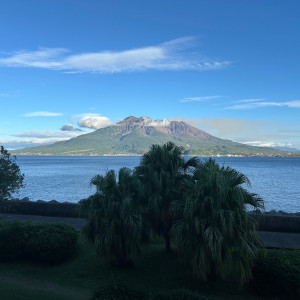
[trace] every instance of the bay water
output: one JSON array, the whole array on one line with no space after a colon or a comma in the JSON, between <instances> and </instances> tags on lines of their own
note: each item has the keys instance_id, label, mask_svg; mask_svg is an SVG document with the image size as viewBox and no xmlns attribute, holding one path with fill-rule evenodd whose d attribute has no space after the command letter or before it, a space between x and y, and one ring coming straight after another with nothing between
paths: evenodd
<instances>
[{"instance_id":1,"label":"bay water","mask_svg":"<svg viewBox=\"0 0 300 300\"><path fill-rule=\"evenodd\" d=\"M31 201L43 200L48 201L52 200L73 202L77 202L81 199L86 198L95 192L95 188L90 186L90 181L92 177L98 174L104 175L107 170L113 169L117 171L122 167L128 167L132 169L139 164L141 157L125 156L43 156L17 156L17 164L20 166L21 172L25 174L25 187L19 190L19 194L13 195L18 198L29 197ZM229 166L246 175L249 179L251 183L251 187L246 187L252 192L259 194L265 201L265 207L266 211L273 210L291 212L300 212L300 158L258 157L216 157L214 158L220 165Z\"/></svg>"}]
</instances>

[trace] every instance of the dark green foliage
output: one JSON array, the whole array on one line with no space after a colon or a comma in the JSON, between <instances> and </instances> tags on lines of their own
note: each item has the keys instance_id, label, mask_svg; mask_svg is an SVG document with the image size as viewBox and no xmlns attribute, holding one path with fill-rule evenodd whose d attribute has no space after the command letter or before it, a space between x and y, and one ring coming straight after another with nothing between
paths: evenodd
<instances>
[{"instance_id":1,"label":"dark green foliage","mask_svg":"<svg viewBox=\"0 0 300 300\"><path fill-rule=\"evenodd\" d=\"M60 263L69 259L73 256L76 250L78 232L71 226L64 224L28 223L30 222L0 222L0 260L5 261L28 261L46 263Z\"/></svg>"},{"instance_id":2,"label":"dark green foliage","mask_svg":"<svg viewBox=\"0 0 300 300\"><path fill-rule=\"evenodd\" d=\"M23 200L11 200L7 201L3 200L5 201L0 201L0 212L3 213L13 214L36 215L45 216L66 217L70 217L75 218L79 217L79 208L78 204L72 203L47 202L21 201Z\"/></svg>"},{"instance_id":3,"label":"dark green foliage","mask_svg":"<svg viewBox=\"0 0 300 300\"><path fill-rule=\"evenodd\" d=\"M187 289L183 288L168 291L168 292L156 294L150 293L143 290L135 289L130 288L126 286L118 284L109 285L101 289L94 293L90 300L204 300L208 298L201 296L197 293Z\"/></svg>"},{"instance_id":4,"label":"dark green foliage","mask_svg":"<svg viewBox=\"0 0 300 300\"><path fill-rule=\"evenodd\" d=\"M147 208L143 215L144 219L150 224L155 233L164 237L167 251L171 251L171 241L170 232L174 222L174 217L170 212L170 204L174 201L182 198L182 193L180 189L182 181L187 175L191 167L195 167L198 163L198 158L192 158L186 161L183 156L184 148L182 147L178 147L174 144L169 142L163 145L152 145L149 151L143 155L140 165L135 169L135 173L139 178L143 184L148 207Z\"/></svg>"},{"instance_id":5,"label":"dark green foliage","mask_svg":"<svg viewBox=\"0 0 300 300\"><path fill-rule=\"evenodd\" d=\"M255 262L253 270L253 278L250 284L253 291L262 296L284 296L288 299L300 299L300 250L288 251L290 250L268 250L259 254Z\"/></svg>"},{"instance_id":6,"label":"dark green foliage","mask_svg":"<svg viewBox=\"0 0 300 300\"><path fill-rule=\"evenodd\" d=\"M136 289L132 289L122 285L116 284L112 285L109 285L105 287L94 293L94 294L91 298L91 300L150 300L154 298L150 298L150 296L145 292L141 290Z\"/></svg>"},{"instance_id":7,"label":"dark green foliage","mask_svg":"<svg viewBox=\"0 0 300 300\"><path fill-rule=\"evenodd\" d=\"M11 157L7 150L5 150L3 146L1 146L0 155L0 200L10 198L12 194L18 191L23 185L24 174L21 173L19 167L16 163L16 159L15 157Z\"/></svg>"},{"instance_id":8,"label":"dark green foliage","mask_svg":"<svg viewBox=\"0 0 300 300\"><path fill-rule=\"evenodd\" d=\"M133 175L131 170L127 168L120 168L118 175L118 181L114 170L109 170L105 176L96 175L90 183L97 187L97 193L81 203L83 213L88 215L88 221L82 232L96 247L98 254L118 267L125 267L130 266L134 258L141 254L140 242L141 244L142 221L138 198L142 191L142 187L137 177Z\"/></svg>"},{"instance_id":9,"label":"dark green foliage","mask_svg":"<svg viewBox=\"0 0 300 300\"><path fill-rule=\"evenodd\" d=\"M239 275L241 284L248 280L251 276L251 269L256 253L262 246L256 234L255 221L246 213L246 205L250 205L257 209L263 207L263 201L255 194L250 193L241 185L250 182L244 175L229 167L220 167L214 160L210 159L205 162L198 165L194 171L191 179L185 181L186 188L184 201L180 201L174 202L173 210L176 211L183 208L183 218L174 225L172 232L178 249L191 263L195 274L203 280L209 279L213 281L218 277L224 278L229 272L235 270Z\"/></svg>"},{"instance_id":10,"label":"dark green foliage","mask_svg":"<svg viewBox=\"0 0 300 300\"><path fill-rule=\"evenodd\" d=\"M183 288L178 288L180 289L173 290L167 293L161 294L158 295L153 298L156 300L203 300L208 299L208 298L201 296L197 293L187 289Z\"/></svg>"}]
</instances>

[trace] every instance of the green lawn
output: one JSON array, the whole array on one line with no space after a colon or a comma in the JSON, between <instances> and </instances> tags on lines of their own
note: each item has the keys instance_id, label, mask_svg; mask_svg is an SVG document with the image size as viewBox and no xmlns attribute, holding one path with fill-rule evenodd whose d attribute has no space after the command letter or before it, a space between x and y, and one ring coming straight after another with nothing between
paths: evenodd
<instances>
[{"instance_id":1,"label":"green lawn","mask_svg":"<svg viewBox=\"0 0 300 300\"><path fill-rule=\"evenodd\" d=\"M145 248L143 257L132 268L124 270L118 270L100 261L95 254L92 247L80 239L78 247L78 252L75 258L69 262L56 266L48 266L35 264L21 263L0 263L0 295L1 300L28 299L32 300L39 299L47 300L52 299L64 300L71 299L89 299L93 292L111 282L124 284L132 288L137 288L153 292L151 293L166 292L177 288L184 287L196 291L210 299L260 299L248 293L236 290L231 283L217 283L213 289L206 284L194 279L189 266L180 261L175 253L166 253L164 250L164 244L159 241L152 243L150 247Z\"/></svg>"}]
</instances>

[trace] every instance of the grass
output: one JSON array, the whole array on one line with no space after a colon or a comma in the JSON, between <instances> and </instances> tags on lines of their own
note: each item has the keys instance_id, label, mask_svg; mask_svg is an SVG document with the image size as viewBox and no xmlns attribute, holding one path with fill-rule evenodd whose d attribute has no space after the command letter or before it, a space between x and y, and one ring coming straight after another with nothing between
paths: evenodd
<instances>
[{"instance_id":1,"label":"grass","mask_svg":"<svg viewBox=\"0 0 300 300\"><path fill-rule=\"evenodd\" d=\"M160 241L153 242L150 247L145 248L143 257L132 268L120 270L114 268L99 260L92 247L80 238L77 256L73 260L63 264L55 266L48 266L36 264L22 263L0 263L0 290L1 300L28 299L32 300L39 299L47 300L52 299L64 300L73 299L88 299L92 295L94 291L110 283L121 283L135 289L141 289L155 293L167 292L182 287L196 291L210 299L260 299L244 291L237 290L230 282L220 282L215 285L213 289L207 284L194 279L190 266L185 264L179 260L176 253L166 253L164 250L164 244Z\"/></svg>"}]
</instances>

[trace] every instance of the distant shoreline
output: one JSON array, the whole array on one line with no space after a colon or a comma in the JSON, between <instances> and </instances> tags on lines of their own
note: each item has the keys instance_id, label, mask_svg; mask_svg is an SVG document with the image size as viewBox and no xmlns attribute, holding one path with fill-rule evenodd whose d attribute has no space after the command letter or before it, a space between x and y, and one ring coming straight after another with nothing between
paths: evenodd
<instances>
[{"instance_id":1,"label":"distant shoreline","mask_svg":"<svg viewBox=\"0 0 300 300\"><path fill-rule=\"evenodd\" d=\"M132 155L128 154L113 154L93 155L67 155L39 154L15 154L12 152L11 154L18 157L19 156L41 157L141 157L144 155L142 154L140 155L136 154ZM286 156L280 155L184 155L182 156L193 157L214 157L212 158L219 157L234 157L238 158L249 157L273 158L300 158L300 152L299 154L285 155Z\"/></svg>"}]
</instances>

